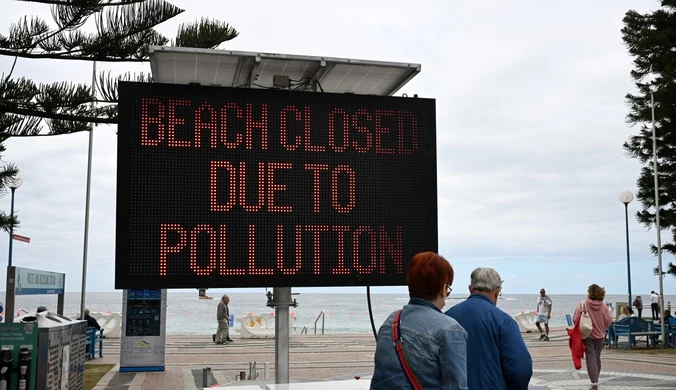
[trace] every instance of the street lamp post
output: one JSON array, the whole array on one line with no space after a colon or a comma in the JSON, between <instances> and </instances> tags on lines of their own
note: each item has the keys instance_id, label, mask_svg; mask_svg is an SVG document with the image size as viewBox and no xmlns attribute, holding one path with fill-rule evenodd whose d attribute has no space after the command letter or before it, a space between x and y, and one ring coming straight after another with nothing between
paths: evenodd
<instances>
[{"instance_id":1,"label":"street lamp post","mask_svg":"<svg viewBox=\"0 0 676 390\"><path fill-rule=\"evenodd\" d=\"M15 192L22 184L22 180L17 174L14 178L10 179L8 186L11 191L11 212L10 216L14 217L14 202ZM8 266L12 266L12 261L13 239L13 226L10 226L9 237L9 247L8 262Z\"/></svg>"},{"instance_id":2,"label":"street lamp post","mask_svg":"<svg viewBox=\"0 0 676 390\"><path fill-rule=\"evenodd\" d=\"M628 304L630 308L632 304L631 281L630 253L629 239L628 218L628 204L632 201L634 197L632 191L625 190L620 193L619 199L625 206L625 221L626 239L627 261L628 292Z\"/></svg>"},{"instance_id":3,"label":"street lamp post","mask_svg":"<svg viewBox=\"0 0 676 390\"><path fill-rule=\"evenodd\" d=\"M18 174L11 179L10 178L8 187L12 192L12 204L9 215L12 217L14 216L14 193L16 189L20 187L23 182ZM9 226L9 259L7 263L11 268L12 264L12 246L14 239L14 226Z\"/></svg>"}]
</instances>

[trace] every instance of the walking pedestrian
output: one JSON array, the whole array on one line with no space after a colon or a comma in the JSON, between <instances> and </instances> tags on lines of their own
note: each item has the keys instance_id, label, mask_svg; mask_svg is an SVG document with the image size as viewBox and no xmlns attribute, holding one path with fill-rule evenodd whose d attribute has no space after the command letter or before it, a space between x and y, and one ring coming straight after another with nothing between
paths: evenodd
<instances>
[{"instance_id":1,"label":"walking pedestrian","mask_svg":"<svg viewBox=\"0 0 676 390\"><path fill-rule=\"evenodd\" d=\"M588 286L588 297L578 305L574 313L573 320L575 324L579 321L583 313L587 313L591 319L592 323L592 331L587 338L583 340L585 347L585 359L589 378L591 382L590 390L598 390L598 381L601 369L601 353L604 347L604 340L607 328L612 324L612 316L609 309L604 303L605 293L605 289L595 284Z\"/></svg>"},{"instance_id":2,"label":"walking pedestrian","mask_svg":"<svg viewBox=\"0 0 676 390\"><path fill-rule=\"evenodd\" d=\"M457 321L443 314L441 310L450 294L454 276L453 267L444 257L432 252L423 252L415 255L408 264L407 281L410 299L407 305L389 315L379 330L374 361L375 365L370 390L413 389L467 390L467 333Z\"/></svg>"},{"instance_id":3,"label":"walking pedestrian","mask_svg":"<svg viewBox=\"0 0 676 390\"><path fill-rule=\"evenodd\" d=\"M549 327L548 322L551 318L552 304L552 300L546 293L545 289L543 287L540 291L540 297L538 298L536 311L537 315L535 324L536 324L538 330L541 334L539 340L549 341ZM544 332L541 327L540 323L544 324Z\"/></svg>"},{"instance_id":4,"label":"walking pedestrian","mask_svg":"<svg viewBox=\"0 0 676 390\"><path fill-rule=\"evenodd\" d=\"M533 371L532 358L526 346L517 324L511 316L496 306L501 292L503 281L498 272L491 268L477 268L470 274L469 296L466 300L450 308L445 314L457 321L467 332L467 381L469 389L514 390L527 390Z\"/></svg>"},{"instance_id":5,"label":"walking pedestrian","mask_svg":"<svg viewBox=\"0 0 676 390\"><path fill-rule=\"evenodd\" d=\"M217 333L212 336L212 340L217 344L227 344L233 342L229 336L229 321L230 317L228 305L230 301L228 295L223 295L221 300L218 305L217 312L217 318L218 324Z\"/></svg>"}]
</instances>

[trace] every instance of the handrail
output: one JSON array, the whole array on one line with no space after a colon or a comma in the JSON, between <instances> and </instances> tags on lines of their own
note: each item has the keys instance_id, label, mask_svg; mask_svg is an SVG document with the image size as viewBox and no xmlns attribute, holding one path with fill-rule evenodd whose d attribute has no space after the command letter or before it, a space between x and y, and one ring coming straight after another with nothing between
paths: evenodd
<instances>
[{"instance_id":1,"label":"handrail","mask_svg":"<svg viewBox=\"0 0 676 390\"><path fill-rule=\"evenodd\" d=\"M304 326L300 333L301 334L307 334L308 330L307 326Z\"/></svg>"},{"instance_id":2,"label":"handrail","mask_svg":"<svg viewBox=\"0 0 676 390\"><path fill-rule=\"evenodd\" d=\"M322 320L322 323L321 334L324 334L325 324L325 313L323 309L319 314L317 318L314 323L314 333L317 334L317 323L321 317Z\"/></svg>"}]
</instances>

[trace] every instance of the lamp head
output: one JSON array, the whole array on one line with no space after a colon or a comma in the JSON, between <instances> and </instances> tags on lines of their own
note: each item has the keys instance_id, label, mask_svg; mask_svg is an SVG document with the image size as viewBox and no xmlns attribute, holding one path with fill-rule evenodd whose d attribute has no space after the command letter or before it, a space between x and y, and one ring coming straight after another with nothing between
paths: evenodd
<instances>
[{"instance_id":1,"label":"lamp head","mask_svg":"<svg viewBox=\"0 0 676 390\"><path fill-rule=\"evenodd\" d=\"M8 187L11 189L18 189L22 184L22 178L17 175L14 177L9 179L8 183Z\"/></svg>"},{"instance_id":2,"label":"lamp head","mask_svg":"<svg viewBox=\"0 0 676 390\"><path fill-rule=\"evenodd\" d=\"M627 205L633 201L634 197L633 193L631 191L625 190L626 191L622 191L619 196L619 200L624 204Z\"/></svg>"}]
</instances>

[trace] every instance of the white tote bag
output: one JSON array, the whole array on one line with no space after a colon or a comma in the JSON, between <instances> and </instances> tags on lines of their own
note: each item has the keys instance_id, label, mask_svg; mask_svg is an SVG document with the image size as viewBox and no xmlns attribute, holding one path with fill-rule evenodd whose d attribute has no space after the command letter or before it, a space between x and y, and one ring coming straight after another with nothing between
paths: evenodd
<instances>
[{"instance_id":1,"label":"white tote bag","mask_svg":"<svg viewBox=\"0 0 676 390\"><path fill-rule=\"evenodd\" d=\"M580 316L579 323L582 339L586 339L591 335L593 328L593 324L592 320L587 311L585 301L582 304L582 312Z\"/></svg>"}]
</instances>

